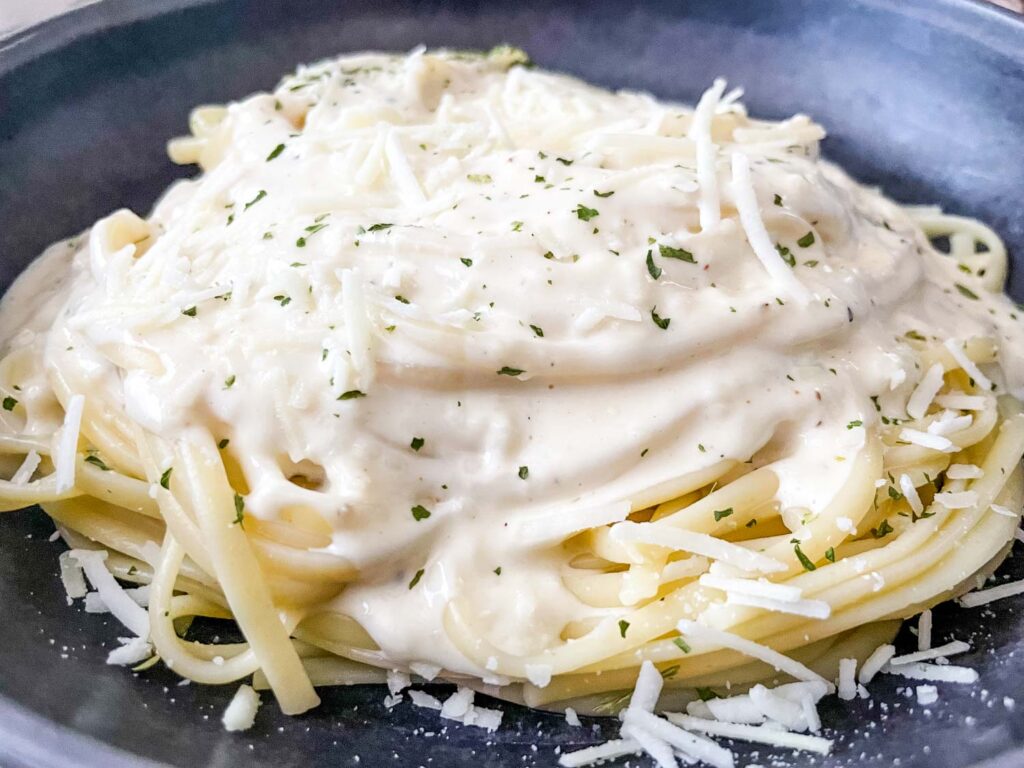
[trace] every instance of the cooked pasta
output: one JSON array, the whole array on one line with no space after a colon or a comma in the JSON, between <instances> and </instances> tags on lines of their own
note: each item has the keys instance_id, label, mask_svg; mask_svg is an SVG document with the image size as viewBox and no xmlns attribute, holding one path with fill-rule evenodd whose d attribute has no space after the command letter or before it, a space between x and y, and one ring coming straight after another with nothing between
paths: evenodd
<instances>
[{"instance_id":1,"label":"cooked pasta","mask_svg":"<svg viewBox=\"0 0 1024 768\"><path fill-rule=\"evenodd\" d=\"M1023 506L1022 323L1003 290L1008 256L997 235L982 224L933 209L900 207L818 157L824 130L802 114L777 123L753 119L720 81L692 109L534 69L514 49L484 55L443 51L349 56L301 68L270 93L192 112L191 135L170 142L170 158L202 172L171 187L147 219L122 209L46 251L15 284L0 306L2 509L42 505L72 549L69 580L79 562L108 609L137 637L116 657L128 663L159 661L200 684L251 680L293 715L317 705L316 686L438 678L527 705L611 714L623 706L645 660L662 673L665 701L689 702L697 689L798 677L833 680L841 658L863 661L910 616L972 588L1006 555ZM200 618L234 620L245 642L196 643L185 630ZM242 688L231 720L249 724L259 696ZM750 657L751 642L789 657L785 665ZM148 585L144 610L118 584Z\"/></svg>"}]
</instances>

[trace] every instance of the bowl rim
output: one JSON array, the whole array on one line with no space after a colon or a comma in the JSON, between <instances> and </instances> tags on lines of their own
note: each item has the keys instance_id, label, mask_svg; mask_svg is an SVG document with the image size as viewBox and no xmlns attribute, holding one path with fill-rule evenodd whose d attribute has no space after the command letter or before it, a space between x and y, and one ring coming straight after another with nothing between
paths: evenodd
<instances>
[{"instance_id":1,"label":"bowl rim","mask_svg":"<svg viewBox=\"0 0 1024 768\"><path fill-rule=\"evenodd\" d=\"M86 768L174 768L170 764L154 761L105 742L69 726L61 725L35 712L0 692L0 763L11 768L64 768L71 748L77 764ZM156 0L139 4L131 0L92 0L87 3L0 36L0 78L10 77L23 65L54 52L76 39L101 33L106 29L152 19L171 13L219 3L224 0ZM972 39L976 45L989 48L1018 61L1024 68L1024 16L985 0L853 0L852 4L870 8L878 8L933 24L939 19L952 31ZM1016 747L964 768L1013 768L1024 763L1024 747Z\"/></svg>"}]
</instances>

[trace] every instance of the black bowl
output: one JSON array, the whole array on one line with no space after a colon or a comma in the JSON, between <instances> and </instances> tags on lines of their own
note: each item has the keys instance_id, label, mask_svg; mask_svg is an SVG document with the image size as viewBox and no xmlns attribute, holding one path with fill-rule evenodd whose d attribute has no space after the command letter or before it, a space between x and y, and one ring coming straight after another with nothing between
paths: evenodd
<instances>
[{"instance_id":1,"label":"black bowl","mask_svg":"<svg viewBox=\"0 0 1024 768\"><path fill-rule=\"evenodd\" d=\"M635 0L493 2L482 0L392 0L217 2L105 0L0 41L0 290L50 241L71 235L120 205L146 212L162 189L181 173L165 158L164 141L185 131L189 107L266 89L295 64L351 50L405 50L417 45L485 48L504 41L524 47L541 64L611 86L650 90L659 97L693 101L717 74L746 87L752 114L774 118L805 110L831 130L824 151L864 181L878 184L899 201L936 203L993 224L1019 259L1024 257L1024 21L984 5L946 0L639 1ZM224 733L218 719L234 689L176 685L174 676L157 668L136 676L103 663L118 630L105 619L66 606L56 567L59 545L47 541L53 527L39 511L5 514L0 529L0 761L9 766L322 766L554 766L555 752L614 736L616 723L595 721L583 729L568 727L562 718L506 705L505 723L496 735L439 721L434 713L402 705L388 713L377 687L327 690L322 707L300 718L281 717L272 703L261 709L254 729L241 735ZM987 766L1024 766L1024 697L1015 709L1006 699L1024 691L1024 600L1006 600L990 611L936 610L937 641L957 636L976 648L962 661L981 672L981 684L967 689L944 684L940 703L926 713L889 680L873 684L873 702L825 703L826 724L839 732L836 754L826 759L737 746L747 763L837 766L855 764L958 768L991 759ZM1011 293L1024 299L1024 270L1012 270ZM1019 553L1000 573L1024 577Z\"/></svg>"}]
</instances>

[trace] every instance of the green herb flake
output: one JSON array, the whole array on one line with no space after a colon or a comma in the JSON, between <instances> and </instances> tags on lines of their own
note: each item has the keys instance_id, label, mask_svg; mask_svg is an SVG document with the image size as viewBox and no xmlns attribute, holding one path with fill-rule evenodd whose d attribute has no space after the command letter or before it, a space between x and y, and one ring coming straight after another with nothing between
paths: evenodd
<instances>
[{"instance_id":1,"label":"green herb flake","mask_svg":"<svg viewBox=\"0 0 1024 768\"><path fill-rule=\"evenodd\" d=\"M692 253L686 249L668 246L663 244L659 244L659 253L662 258L670 258L679 260L693 264L697 263Z\"/></svg>"},{"instance_id":2,"label":"green herb flake","mask_svg":"<svg viewBox=\"0 0 1024 768\"><path fill-rule=\"evenodd\" d=\"M173 467L168 467L162 474L159 481L160 486L165 489L169 489L169 484L171 475L173 471Z\"/></svg>"},{"instance_id":3,"label":"green herb flake","mask_svg":"<svg viewBox=\"0 0 1024 768\"><path fill-rule=\"evenodd\" d=\"M646 261L647 269L651 277L656 280L660 277L663 271L660 267L656 266L653 260L653 255L652 250L648 249L646 257Z\"/></svg>"},{"instance_id":4,"label":"green herb flake","mask_svg":"<svg viewBox=\"0 0 1024 768\"><path fill-rule=\"evenodd\" d=\"M523 222L521 221L513 221L511 227L512 231L517 232L522 232Z\"/></svg>"},{"instance_id":5,"label":"green herb flake","mask_svg":"<svg viewBox=\"0 0 1024 768\"><path fill-rule=\"evenodd\" d=\"M413 589L419 582L422 577L424 573L424 569L421 568L416 572L414 576L410 581L408 587L409 590Z\"/></svg>"},{"instance_id":6,"label":"green herb flake","mask_svg":"<svg viewBox=\"0 0 1024 768\"><path fill-rule=\"evenodd\" d=\"M420 437L413 437L411 441L410 446L413 450L418 452L423 446L425 442L424 438Z\"/></svg>"},{"instance_id":7,"label":"green herb flake","mask_svg":"<svg viewBox=\"0 0 1024 768\"><path fill-rule=\"evenodd\" d=\"M849 430L855 429L854 428L863 426L862 420L851 420L845 427Z\"/></svg>"},{"instance_id":8,"label":"green herb flake","mask_svg":"<svg viewBox=\"0 0 1024 768\"><path fill-rule=\"evenodd\" d=\"M411 508L411 514L415 521L420 521L430 517L431 513L428 509L421 505L417 504Z\"/></svg>"},{"instance_id":9,"label":"green herb flake","mask_svg":"<svg viewBox=\"0 0 1024 768\"><path fill-rule=\"evenodd\" d=\"M275 301L279 302L280 306L284 307L291 303L291 298L284 294L278 294L273 297Z\"/></svg>"},{"instance_id":10,"label":"green herb flake","mask_svg":"<svg viewBox=\"0 0 1024 768\"><path fill-rule=\"evenodd\" d=\"M266 158L267 162L271 161L278 157L282 153L285 148L285 143L280 143L270 152Z\"/></svg>"},{"instance_id":11,"label":"green herb flake","mask_svg":"<svg viewBox=\"0 0 1024 768\"><path fill-rule=\"evenodd\" d=\"M384 231L389 229L394 225L391 223L376 223L367 228L366 232L373 232Z\"/></svg>"},{"instance_id":12,"label":"green herb flake","mask_svg":"<svg viewBox=\"0 0 1024 768\"><path fill-rule=\"evenodd\" d=\"M494 569L493 573L498 576L500 576L502 572L502 568L503 567L499 566Z\"/></svg>"},{"instance_id":13,"label":"green herb flake","mask_svg":"<svg viewBox=\"0 0 1024 768\"><path fill-rule=\"evenodd\" d=\"M248 210L249 208L257 203L267 196L267 192L264 190L259 190L255 197L251 200L245 203L243 210L243 212Z\"/></svg>"},{"instance_id":14,"label":"green herb flake","mask_svg":"<svg viewBox=\"0 0 1024 768\"><path fill-rule=\"evenodd\" d=\"M338 396L337 400L344 401L366 397L365 393L359 390L353 389L344 392Z\"/></svg>"},{"instance_id":15,"label":"green herb flake","mask_svg":"<svg viewBox=\"0 0 1024 768\"><path fill-rule=\"evenodd\" d=\"M829 547L825 552L825 559L832 563L835 563L835 552L833 547Z\"/></svg>"},{"instance_id":16,"label":"green herb flake","mask_svg":"<svg viewBox=\"0 0 1024 768\"><path fill-rule=\"evenodd\" d=\"M753 518L745 524L746 529L747 528L752 528L756 526L757 524L757 519Z\"/></svg>"},{"instance_id":17,"label":"green herb flake","mask_svg":"<svg viewBox=\"0 0 1024 768\"><path fill-rule=\"evenodd\" d=\"M197 306L192 306L181 311L182 315L190 317L196 317L197 313Z\"/></svg>"},{"instance_id":18,"label":"green herb flake","mask_svg":"<svg viewBox=\"0 0 1024 768\"><path fill-rule=\"evenodd\" d=\"M783 200L782 198L778 193L774 194L774 204L781 207L783 204Z\"/></svg>"},{"instance_id":19,"label":"green herb flake","mask_svg":"<svg viewBox=\"0 0 1024 768\"><path fill-rule=\"evenodd\" d=\"M518 477L523 480L527 479L529 475L529 470L528 466L523 465L518 468Z\"/></svg>"},{"instance_id":20,"label":"green herb flake","mask_svg":"<svg viewBox=\"0 0 1024 768\"><path fill-rule=\"evenodd\" d=\"M608 198L616 193L613 191L604 192L600 192L595 189L593 192L595 196L602 198Z\"/></svg>"},{"instance_id":21,"label":"green herb flake","mask_svg":"<svg viewBox=\"0 0 1024 768\"><path fill-rule=\"evenodd\" d=\"M673 642L679 649L685 653L690 653L692 649L683 639L682 637L676 637L678 638L673 638Z\"/></svg>"},{"instance_id":22,"label":"green herb flake","mask_svg":"<svg viewBox=\"0 0 1024 768\"><path fill-rule=\"evenodd\" d=\"M882 538L894 531L887 519L883 519L882 523L878 527L871 530L872 535L876 538Z\"/></svg>"},{"instance_id":23,"label":"green herb flake","mask_svg":"<svg viewBox=\"0 0 1024 768\"><path fill-rule=\"evenodd\" d=\"M776 243L775 247L781 258L791 267L795 267L796 263L796 259L789 248Z\"/></svg>"},{"instance_id":24,"label":"green herb flake","mask_svg":"<svg viewBox=\"0 0 1024 768\"><path fill-rule=\"evenodd\" d=\"M12 411L18 404L18 400L10 396L5 396L2 402L2 406L5 411Z\"/></svg>"},{"instance_id":25,"label":"green herb flake","mask_svg":"<svg viewBox=\"0 0 1024 768\"><path fill-rule=\"evenodd\" d=\"M626 633L630 625L629 621L623 620L619 620L618 625L619 631L622 638L626 638Z\"/></svg>"},{"instance_id":26,"label":"green herb flake","mask_svg":"<svg viewBox=\"0 0 1024 768\"><path fill-rule=\"evenodd\" d=\"M733 514L734 511L732 507L721 510L715 510L713 514L716 523L727 517Z\"/></svg>"},{"instance_id":27,"label":"green herb flake","mask_svg":"<svg viewBox=\"0 0 1024 768\"><path fill-rule=\"evenodd\" d=\"M236 381L236 375L230 374L224 381L224 389L229 389L233 386Z\"/></svg>"},{"instance_id":28,"label":"green herb flake","mask_svg":"<svg viewBox=\"0 0 1024 768\"><path fill-rule=\"evenodd\" d=\"M575 160L572 160L560 157L556 157L556 161L566 166L571 166Z\"/></svg>"},{"instance_id":29,"label":"green herb flake","mask_svg":"<svg viewBox=\"0 0 1024 768\"><path fill-rule=\"evenodd\" d=\"M472 259L464 257L463 257L459 259L463 265L467 267L472 267L473 263Z\"/></svg>"},{"instance_id":30,"label":"green herb flake","mask_svg":"<svg viewBox=\"0 0 1024 768\"><path fill-rule=\"evenodd\" d=\"M668 328L672 318L663 318L656 313L656 306L651 309L651 316L652 320L660 329L665 330Z\"/></svg>"},{"instance_id":31,"label":"green herb flake","mask_svg":"<svg viewBox=\"0 0 1024 768\"><path fill-rule=\"evenodd\" d=\"M524 370L507 366L504 366L496 372L499 375L514 376L512 377L518 376L524 373Z\"/></svg>"},{"instance_id":32,"label":"green herb flake","mask_svg":"<svg viewBox=\"0 0 1024 768\"><path fill-rule=\"evenodd\" d=\"M697 687L695 690L700 700L705 702L716 698L720 698L718 694L714 692L711 688L703 687Z\"/></svg>"},{"instance_id":33,"label":"green herb flake","mask_svg":"<svg viewBox=\"0 0 1024 768\"><path fill-rule=\"evenodd\" d=\"M234 522L244 529L244 516L245 502L243 497L236 492L234 495L234 504L236 515Z\"/></svg>"},{"instance_id":34,"label":"green herb flake","mask_svg":"<svg viewBox=\"0 0 1024 768\"><path fill-rule=\"evenodd\" d=\"M218 445L218 449L223 450L229 445L230 441L228 438L224 438L219 441Z\"/></svg>"},{"instance_id":35,"label":"green herb flake","mask_svg":"<svg viewBox=\"0 0 1024 768\"><path fill-rule=\"evenodd\" d=\"M790 540L794 546L794 551L799 561L805 570L812 571L816 570L816 566L801 549L799 541L795 539Z\"/></svg>"},{"instance_id":36,"label":"green herb flake","mask_svg":"<svg viewBox=\"0 0 1024 768\"><path fill-rule=\"evenodd\" d=\"M595 217L599 216L599 212L595 209L587 207L582 204L578 204L574 211L579 219L585 221L589 221Z\"/></svg>"},{"instance_id":37,"label":"green herb flake","mask_svg":"<svg viewBox=\"0 0 1024 768\"><path fill-rule=\"evenodd\" d=\"M493 181L492 177L488 174L468 174L467 178L470 182L477 183L490 183Z\"/></svg>"},{"instance_id":38,"label":"green herb flake","mask_svg":"<svg viewBox=\"0 0 1024 768\"><path fill-rule=\"evenodd\" d=\"M809 231L803 236L797 240L797 245L802 248L807 248L814 244L815 240L814 232Z\"/></svg>"},{"instance_id":39,"label":"green herb flake","mask_svg":"<svg viewBox=\"0 0 1024 768\"><path fill-rule=\"evenodd\" d=\"M408 299L401 295L397 295L393 298L400 303L408 305L410 302Z\"/></svg>"},{"instance_id":40,"label":"green herb flake","mask_svg":"<svg viewBox=\"0 0 1024 768\"><path fill-rule=\"evenodd\" d=\"M544 332L542 328L536 325L531 324L529 326L536 336L542 338L544 337Z\"/></svg>"},{"instance_id":41,"label":"green herb flake","mask_svg":"<svg viewBox=\"0 0 1024 768\"><path fill-rule=\"evenodd\" d=\"M85 457L84 461L98 467L101 471L110 471L110 467L103 462L104 461L95 455L89 455Z\"/></svg>"},{"instance_id":42,"label":"green herb flake","mask_svg":"<svg viewBox=\"0 0 1024 768\"><path fill-rule=\"evenodd\" d=\"M972 300L979 300L979 296L973 291L960 283L955 283L955 287L956 287L960 294Z\"/></svg>"}]
</instances>

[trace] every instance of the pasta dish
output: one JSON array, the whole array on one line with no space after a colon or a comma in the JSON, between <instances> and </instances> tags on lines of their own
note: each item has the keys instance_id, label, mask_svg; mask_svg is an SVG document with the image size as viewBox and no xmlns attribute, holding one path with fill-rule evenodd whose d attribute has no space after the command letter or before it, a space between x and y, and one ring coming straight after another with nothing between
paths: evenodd
<instances>
[{"instance_id":1,"label":"pasta dish","mask_svg":"<svg viewBox=\"0 0 1024 768\"><path fill-rule=\"evenodd\" d=\"M143 667L159 661L183 677L207 685L250 681L292 715L318 705L317 686L386 682L395 696L411 681L442 681L530 707L612 715L638 699L644 669L657 671L661 708L703 710L701 698L794 681L832 690L845 659L858 667L894 637L900 621L977 588L1008 553L1022 509L1024 342L1017 307L1002 293L1008 257L996 233L974 220L892 202L818 156L824 129L802 114L778 122L753 119L721 80L692 109L633 92L612 92L531 67L520 51L502 47L484 55L450 51L352 55L300 68L271 92L193 111L190 136L170 141L171 160L200 170L169 188L148 218L121 209L46 251L18 280L0 306L1 502L7 511L40 504L71 549L60 560L69 595L111 612L127 630L110 661ZM232 620L240 642L197 642L189 627L196 620ZM657 736L660 726L636 719L627 749Z\"/></svg>"}]
</instances>

